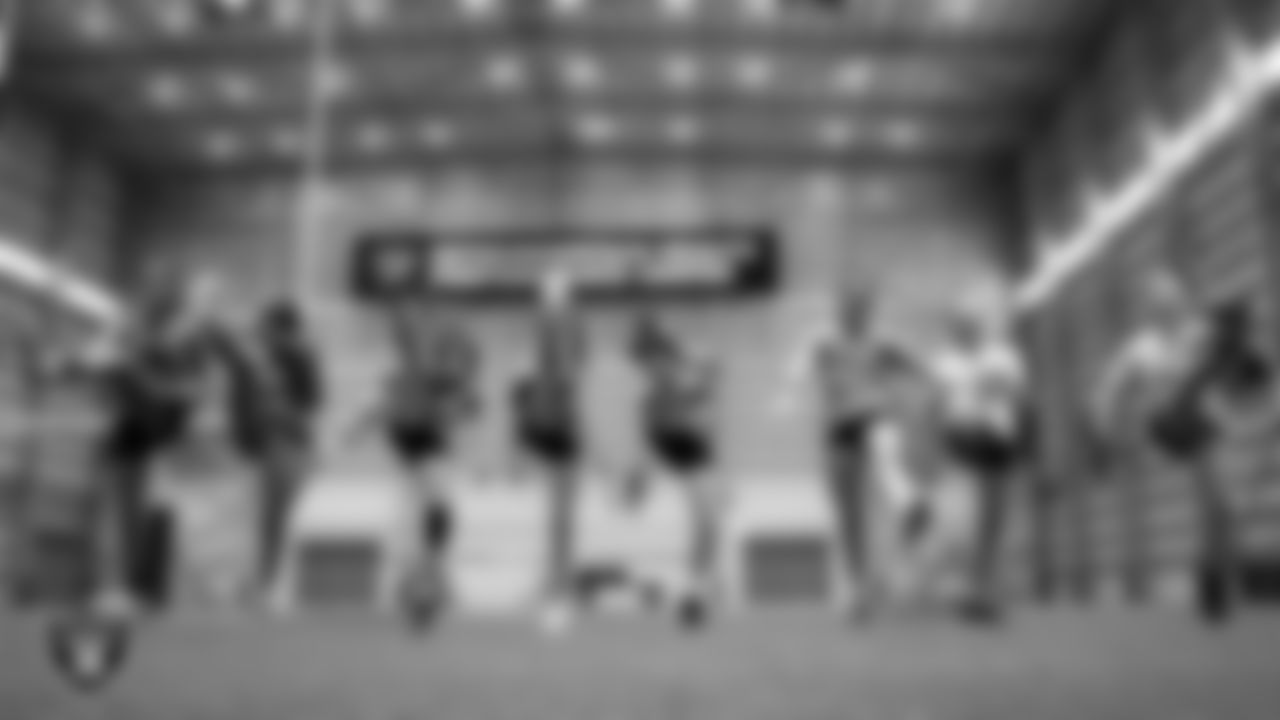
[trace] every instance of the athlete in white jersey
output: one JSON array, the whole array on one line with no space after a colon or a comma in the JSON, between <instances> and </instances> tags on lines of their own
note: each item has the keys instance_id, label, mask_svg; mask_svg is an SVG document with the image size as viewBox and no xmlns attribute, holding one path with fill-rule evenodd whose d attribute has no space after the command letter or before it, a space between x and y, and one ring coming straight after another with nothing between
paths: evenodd
<instances>
[{"instance_id":1,"label":"athlete in white jersey","mask_svg":"<svg viewBox=\"0 0 1280 720\"><path fill-rule=\"evenodd\" d=\"M1244 414L1254 391L1267 383L1267 366L1252 346L1251 318L1244 306L1228 306L1212 317L1195 306L1177 280L1170 273L1155 271L1142 284L1142 316L1136 329L1104 368L1093 403L1100 436L1112 438L1129 462L1137 465L1128 477L1142 477L1146 458L1155 453L1188 465L1200 524L1200 576L1198 604L1202 616L1211 623L1226 620L1232 611L1236 560L1233 515L1225 490L1214 476L1209 459L1215 439L1232 420ZM1130 539L1130 583L1141 593L1150 560L1145 551L1147 533L1141 519L1135 519ZM1133 512L1144 514L1139 505Z\"/></svg>"},{"instance_id":2,"label":"athlete in white jersey","mask_svg":"<svg viewBox=\"0 0 1280 720\"><path fill-rule=\"evenodd\" d=\"M1027 383L1026 370L1020 352L1009 338L1003 305L995 298L983 298L958 311L949 324L949 343L932 358L931 373L940 393L941 430L944 447L957 469L969 476L974 493L974 518L968 582L969 600L962 609L967 617L978 622L998 619L1000 612L996 582L996 555L1002 536L1007 483L1022 458L1024 436L1024 401Z\"/></svg>"}]
</instances>

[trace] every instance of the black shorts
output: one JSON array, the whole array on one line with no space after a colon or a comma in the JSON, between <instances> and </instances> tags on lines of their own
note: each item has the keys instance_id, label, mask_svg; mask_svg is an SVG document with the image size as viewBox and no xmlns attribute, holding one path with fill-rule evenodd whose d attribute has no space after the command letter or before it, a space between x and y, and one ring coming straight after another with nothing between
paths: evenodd
<instances>
[{"instance_id":1,"label":"black shorts","mask_svg":"<svg viewBox=\"0 0 1280 720\"><path fill-rule=\"evenodd\" d=\"M1021 444L1016 437L981 426L954 425L945 431L944 439L946 447L952 458L970 470L984 476L1003 476L1012 471L1020 462L1023 454Z\"/></svg>"},{"instance_id":2,"label":"black shorts","mask_svg":"<svg viewBox=\"0 0 1280 720\"><path fill-rule=\"evenodd\" d=\"M411 423L393 423L387 430L388 435L387 439L391 450L399 460L408 463L420 463L437 458L447 450L447 434L440 423L424 422Z\"/></svg>"},{"instance_id":3,"label":"black shorts","mask_svg":"<svg viewBox=\"0 0 1280 720\"><path fill-rule=\"evenodd\" d=\"M577 462L581 452L579 432L573 423L567 422L553 425L544 425L524 424L518 430L519 440L524 449L532 456L546 463L557 465L571 465Z\"/></svg>"},{"instance_id":4,"label":"black shorts","mask_svg":"<svg viewBox=\"0 0 1280 720\"><path fill-rule=\"evenodd\" d=\"M834 420L828 425L828 436L831 446L835 448L851 448L858 449L865 448L869 441L873 424L873 418L869 415L860 415Z\"/></svg>"},{"instance_id":5,"label":"black shorts","mask_svg":"<svg viewBox=\"0 0 1280 720\"><path fill-rule=\"evenodd\" d=\"M108 460L127 462L145 461L181 442L188 434L193 413L191 408L175 404L171 406L165 405L127 407L110 419L105 430L103 450Z\"/></svg>"},{"instance_id":6,"label":"black shorts","mask_svg":"<svg viewBox=\"0 0 1280 720\"><path fill-rule=\"evenodd\" d=\"M426 504L421 519L421 538L426 547L432 549L440 549L448 547L453 537L456 524L456 517L453 506L446 501L436 500Z\"/></svg>"},{"instance_id":7,"label":"black shorts","mask_svg":"<svg viewBox=\"0 0 1280 720\"><path fill-rule=\"evenodd\" d=\"M714 451L711 442L706 433L690 429L666 428L652 428L650 432L650 443L653 451L657 458L675 471L689 473L702 470L714 461Z\"/></svg>"}]
</instances>

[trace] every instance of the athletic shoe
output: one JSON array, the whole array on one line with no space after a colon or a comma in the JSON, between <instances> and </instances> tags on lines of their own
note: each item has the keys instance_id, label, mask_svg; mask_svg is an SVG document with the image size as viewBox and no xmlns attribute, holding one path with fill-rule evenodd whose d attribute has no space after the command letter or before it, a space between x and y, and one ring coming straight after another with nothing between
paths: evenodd
<instances>
[{"instance_id":1,"label":"athletic shoe","mask_svg":"<svg viewBox=\"0 0 1280 720\"><path fill-rule=\"evenodd\" d=\"M539 625L544 634L551 636L560 636L568 633L572 628L575 619L573 611L569 604L562 601L556 601L549 604L543 609L539 619Z\"/></svg>"}]
</instances>

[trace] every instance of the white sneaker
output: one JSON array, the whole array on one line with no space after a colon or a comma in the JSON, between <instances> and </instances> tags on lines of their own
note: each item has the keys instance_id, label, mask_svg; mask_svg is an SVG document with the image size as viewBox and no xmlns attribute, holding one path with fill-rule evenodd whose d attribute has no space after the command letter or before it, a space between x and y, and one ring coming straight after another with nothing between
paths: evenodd
<instances>
[{"instance_id":1,"label":"white sneaker","mask_svg":"<svg viewBox=\"0 0 1280 720\"><path fill-rule=\"evenodd\" d=\"M540 627L544 634L551 636L557 636L564 635L572 629L574 619L574 613L568 604L562 601L555 601L543 608L539 620Z\"/></svg>"},{"instance_id":2,"label":"white sneaker","mask_svg":"<svg viewBox=\"0 0 1280 720\"><path fill-rule=\"evenodd\" d=\"M126 590L119 588L111 588L103 591L95 599L93 605L95 612L109 619L126 622L136 617L140 611L140 604L135 597Z\"/></svg>"}]
</instances>

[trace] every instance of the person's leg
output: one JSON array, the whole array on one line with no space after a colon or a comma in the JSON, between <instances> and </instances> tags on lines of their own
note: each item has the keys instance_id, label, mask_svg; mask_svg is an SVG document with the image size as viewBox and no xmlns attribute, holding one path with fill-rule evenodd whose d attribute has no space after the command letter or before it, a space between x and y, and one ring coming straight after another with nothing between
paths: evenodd
<instances>
[{"instance_id":1,"label":"person's leg","mask_svg":"<svg viewBox=\"0 0 1280 720\"><path fill-rule=\"evenodd\" d=\"M975 620L996 620L1002 611L999 571L1000 550L1003 539L1008 491L1007 474L994 468L972 473L972 541L967 582L969 595L968 614Z\"/></svg>"},{"instance_id":2,"label":"person's leg","mask_svg":"<svg viewBox=\"0 0 1280 720\"><path fill-rule=\"evenodd\" d=\"M290 518L297 491L303 481L300 449L281 445L264 452L258 460L261 475L260 506L259 586L262 592L269 593L276 584L284 561Z\"/></svg>"},{"instance_id":3,"label":"person's leg","mask_svg":"<svg viewBox=\"0 0 1280 720\"><path fill-rule=\"evenodd\" d=\"M835 431L828 439L829 470L827 475L832 499L834 500L837 530L846 571L853 594L853 608L856 613L863 614L875 601L875 573L870 571L869 530L870 513L867 487L869 471L866 439L847 430L843 432Z\"/></svg>"},{"instance_id":4,"label":"person's leg","mask_svg":"<svg viewBox=\"0 0 1280 720\"><path fill-rule=\"evenodd\" d=\"M1203 619L1212 623L1220 623L1229 620L1235 608L1241 573L1234 515L1228 495L1214 471L1211 458L1206 457L1193 460L1188 473L1192 483L1199 517L1200 542L1196 578L1197 607Z\"/></svg>"},{"instance_id":5,"label":"person's leg","mask_svg":"<svg viewBox=\"0 0 1280 720\"><path fill-rule=\"evenodd\" d=\"M139 453L135 455L115 455L102 464L106 476L99 492L96 511L96 553L94 573L94 602L106 613L128 615L136 611L139 604L139 590L137 586L138 542L145 516L146 484L151 462L149 456Z\"/></svg>"}]
</instances>

